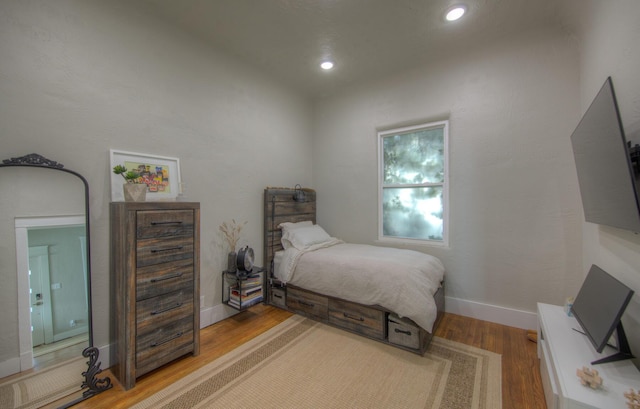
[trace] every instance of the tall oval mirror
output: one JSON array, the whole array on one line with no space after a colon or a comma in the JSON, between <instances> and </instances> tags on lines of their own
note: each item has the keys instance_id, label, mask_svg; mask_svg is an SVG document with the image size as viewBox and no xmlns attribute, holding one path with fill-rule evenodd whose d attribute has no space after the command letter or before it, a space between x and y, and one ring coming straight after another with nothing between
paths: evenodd
<instances>
[{"instance_id":1,"label":"tall oval mirror","mask_svg":"<svg viewBox=\"0 0 640 409\"><path fill-rule=\"evenodd\" d=\"M0 276L3 284L0 288L0 322L4 323L0 343L0 390L9 394L11 390L21 390L21 397L14 396L14 402L20 401L20 405L53 402L67 406L63 397L68 396L69 405L109 388L111 384L109 378L95 379L100 372L97 349L93 347L91 318L89 209L88 202L89 193L87 181L82 175L37 154L32 154L24 157L4 160L0 166ZM54 378L59 381L54 383L45 381Z\"/></svg>"}]
</instances>

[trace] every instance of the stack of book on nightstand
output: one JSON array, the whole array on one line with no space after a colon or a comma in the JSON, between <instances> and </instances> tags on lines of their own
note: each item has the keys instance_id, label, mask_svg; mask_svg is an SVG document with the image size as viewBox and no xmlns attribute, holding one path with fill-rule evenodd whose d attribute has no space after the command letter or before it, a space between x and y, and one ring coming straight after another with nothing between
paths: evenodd
<instances>
[{"instance_id":1,"label":"stack of book on nightstand","mask_svg":"<svg viewBox=\"0 0 640 409\"><path fill-rule=\"evenodd\" d=\"M262 272L248 275L246 280L242 280L229 288L229 305L239 309L243 309L259 303L263 300L263 287Z\"/></svg>"}]
</instances>

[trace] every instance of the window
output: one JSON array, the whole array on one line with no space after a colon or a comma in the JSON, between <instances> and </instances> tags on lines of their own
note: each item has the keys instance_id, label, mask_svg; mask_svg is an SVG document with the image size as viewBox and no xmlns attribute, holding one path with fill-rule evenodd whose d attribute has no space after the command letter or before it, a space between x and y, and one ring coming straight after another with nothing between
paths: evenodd
<instances>
[{"instance_id":1,"label":"window","mask_svg":"<svg viewBox=\"0 0 640 409\"><path fill-rule=\"evenodd\" d=\"M448 244L447 237L448 193L447 176L448 132L448 120L395 129L379 132L379 240L416 240L444 246Z\"/></svg>"}]
</instances>

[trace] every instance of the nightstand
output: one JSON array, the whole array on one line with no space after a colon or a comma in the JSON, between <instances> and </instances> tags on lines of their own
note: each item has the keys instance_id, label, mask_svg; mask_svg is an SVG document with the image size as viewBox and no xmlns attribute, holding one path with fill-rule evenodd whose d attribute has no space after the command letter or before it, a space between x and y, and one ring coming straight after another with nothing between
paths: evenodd
<instances>
[{"instance_id":1,"label":"nightstand","mask_svg":"<svg viewBox=\"0 0 640 409\"><path fill-rule=\"evenodd\" d=\"M245 275L237 275L236 272L230 272L226 270L222 272L222 299L223 303L228 305L233 308L241 311L261 302L264 300L264 268L254 266L251 272Z\"/></svg>"}]
</instances>

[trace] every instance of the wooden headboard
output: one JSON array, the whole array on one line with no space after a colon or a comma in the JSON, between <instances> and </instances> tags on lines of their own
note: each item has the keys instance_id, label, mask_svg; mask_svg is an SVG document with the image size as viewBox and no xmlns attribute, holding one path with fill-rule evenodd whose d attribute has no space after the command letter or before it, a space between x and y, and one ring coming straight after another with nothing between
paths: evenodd
<instances>
[{"instance_id":1,"label":"wooden headboard","mask_svg":"<svg viewBox=\"0 0 640 409\"><path fill-rule=\"evenodd\" d=\"M264 253L264 267L268 272L268 277L272 277L272 262L275 252L283 249L281 242L282 232L278 227L280 223L287 222L297 222L309 220L316 224L316 193L313 189L303 188L305 196L305 202L299 202L294 200L294 195L295 189L287 188L267 187L264 191Z\"/></svg>"}]
</instances>

